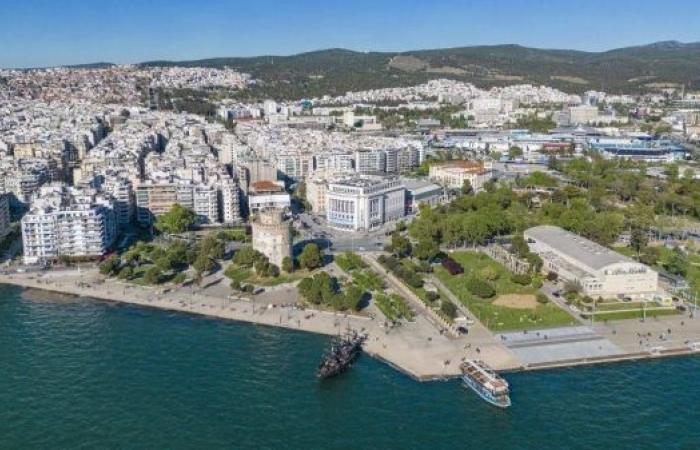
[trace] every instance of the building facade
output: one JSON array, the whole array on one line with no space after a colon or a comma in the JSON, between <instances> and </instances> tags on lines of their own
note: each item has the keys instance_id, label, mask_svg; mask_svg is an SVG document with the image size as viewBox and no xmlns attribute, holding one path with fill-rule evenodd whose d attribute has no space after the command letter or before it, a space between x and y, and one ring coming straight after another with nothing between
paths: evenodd
<instances>
[{"instance_id":1,"label":"building facade","mask_svg":"<svg viewBox=\"0 0 700 450\"><path fill-rule=\"evenodd\" d=\"M106 253L116 237L116 224L112 210L104 205L86 204L75 204L58 207L54 209L50 207L37 209L24 216L21 222L25 264L33 264L43 261L54 260L63 256L73 258L94 258L102 256Z\"/></svg>"},{"instance_id":2,"label":"building facade","mask_svg":"<svg viewBox=\"0 0 700 450\"><path fill-rule=\"evenodd\" d=\"M647 266L580 236L554 226L537 226L524 231L524 236L531 250L543 258L543 271L556 273L562 279L580 284L583 294L595 298L601 297L606 298L620 297L641 298L652 298L658 291L658 274Z\"/></svg>"},{"instance_id":3,"label":"building facade","mask_svg":"<svg viewBox=\"0 0 700 450\"><path fill-rule=\"evenodd\" d=\"M352 177L329 183L326 195L326 214L329 226L336 228L355 231L376 229L387 222L401 218L405 215L405 189L401 180L395 177L366 176L364 177Z\"/></svg>"},{"instance_id":4,"label":"building facade","mask_svg":"<svg viewBox=\"0 0 700 450\"><path fill-rule=\"evenodd\" d=\"M464 185L464 181L469 181L474 192L482 191L484 183L492 178L492 171L481 161L454 160L434 163L429 168L429 179L449 189L461 189Z\"/></svg>"}]
</instances>

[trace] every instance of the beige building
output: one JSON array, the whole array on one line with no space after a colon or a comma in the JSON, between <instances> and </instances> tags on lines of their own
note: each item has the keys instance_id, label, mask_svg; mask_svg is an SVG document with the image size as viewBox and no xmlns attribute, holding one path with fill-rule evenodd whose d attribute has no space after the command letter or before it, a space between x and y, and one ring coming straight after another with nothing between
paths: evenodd
<instances>
[{"instance_id":1,"label":"beige building","mask_svg":"<svg viewBox=\"0 0 700 450\"><path fill-rule=\"evenodd\" d=\"M620 297L641 298L652 298L658 291L658 273L647 266L594 242L555 226L545 226L532 227L523 233L531 250L543 259L543 271L556 273L561 279L580 283L583 294L595 298L601 297L606 298Z\"/></svg>"},{"instance_id":2,"label":"beige building","mask_svg":"<svg viewBox=\"0 0 700 450\"><path fill-rule=\"evenodd\" d=\"M328 182L324 179L312 179L306 182L306 199L315 214L324 215L326 212L326 196L328 189Z\"/></svg>"},{"instance_id":3,"label":"beige building","mask_svg":"<svg viewBox=\"0 0 700 450\"><path fill-rule=\"evenodd\" d=\"M283 210L272 208L268 208L258 212L255 218L252 222L252 242L253 248L268 257L270 262L278 267L282 266L283 258L292 256L292 239L290 223L285 219Z\"/></svg>"},{"instance_id":4,"label":"beige building","mask_svg":"<svg viewBox=\"0 0 700 450\"><path fill-rule=\"evenodd\" d=\"M453 160L449 161L438 162L431 165L429 171L429 178L433 181L449 189L460 189L463 187L465 180L469 181L474 191L477 192L483 189L484 183L492 178L492 172L490 166L485 165L482 161Z\"/></svg>"}]
</instances>

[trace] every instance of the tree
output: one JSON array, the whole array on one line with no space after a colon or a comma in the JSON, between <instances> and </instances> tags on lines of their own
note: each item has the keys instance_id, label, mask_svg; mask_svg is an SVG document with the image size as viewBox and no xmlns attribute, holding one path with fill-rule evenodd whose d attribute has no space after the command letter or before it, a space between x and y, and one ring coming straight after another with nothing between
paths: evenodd
<instances>
[{"instance_id":1,"label":"tree","mask_svg":"<svg viewBox=\"0 0 700 450\"><path fill-rule=\"evenodd\" d=\"M198 275L209 272L215 267L213 260L205 253L202 253L198 255L193 264L193 268L194 268Z\"/></svg>"},{"instance_id":2,"label":"tree","mask_svg":"<svg viewBox=\"0 0 700 450\"><path fill-rule=\"evenodd\" d=\"M574 295L578 294L582 291L582 287L580 283L576 281L568 280L564 285L564 290L565 294L570 295Z\"/></svg>"},{"instance_id":3,"label":"tree","mask_svg":"<svg viewBox=\"0 0 700 450\"><path fill-rule=\"evenodd\" d=\"M224 243L220 240L213 234L209 234L203 239L199 245L199 253L208 255L210 258L217 259L223 259L225 252L225 247Z\"/></svg>"},{"instance_id":4,"label":"tree","mask_svg":"<svg viewBox=\"0 0 700 450\"><path fill-rule=\"evenodd\" d=\"M393 232L391 240L391 246L393 253L400 257L411 256L412 246L408 238L397 232Z\"/></svg>"},{"instance_id":5,"label":"tree","mask_svg":"<svg viewBox=\"0 0 700 450\"><path fill-rule=\"evenodd\" d=\"M652 247L646 246L641 252L639 256L639 260L640 262L649 266L653 266L657 264L660 257L660 250L656 247Z\"/></svg>"},{"instance_id":6,"label":"tree","mask_svg":"<svg viewBox=\"0 0 700 450\"><path fill-rule=\"evenodd\" d=\"M520 147L516 146L512 146L509 150L509 156L511 160L514 159L518 158L523 156L523 151Z\"/></svg>"},{"instance_id":7,"label":"tree","mask_svg":"<svg viewBox=\"0 0 700 450\"><path fill-rule=\"evenodd\" d=\"M177 203L175 203L168 212L159 217L154 227L160 232L170 234L182 233L189 230L194 225L196 216L192 211Z\"/></svg>"},{"instance_id":8,"label":"tree","mask_svg":"<svg viewBox=\"0 0 700 450\"><path fill-rule=\"evenodd\" d=\"M683 277L687 276L688 263L685 257L681 253L677 248L671 256L665 266L666 269L669 273Z\"/></svg>"},{"instance_id":9,"label":"tree","mask_svg":"<svg viewBox=\"0 0 700 450\"><path fill-rule=\"evenodd\" d=\"M647 246L649 240L648 235L644 230L638 227L633 227L631 232L630 243L631 246L637 253L639 255L642 249Z\"/></svg>"},{"instance_id":10,"label":"tree","mask_svg":"<svg viewBox=\"0 0 700 450\"><path fill-rule=\"evenodd\" d=\"M521 258L526 258L529 253L529 247L522 234L515 234L511 240L511 247L513 252Z\"/></svg>"},{"instance_id":11,"label":"tree","mask_svg":"<svg viewBox=\"0 0 700 450\"><path fill-rule=\"evenodd\" d=\"M437 243L431 239L423 239L418 241L417 245L413 249L413 255L418 258L425 261L431 261L437 256L440 251Z\"/></svg>"},{"instance_id":12,"label":"tree","mask_svg":"<svg viewBox=\"0 0 700 450\"><path fill-rule=\"evenodd\" d=\"M535 253L530 252L527 256L527 260L530 266L530 271L535 274L539 273L542 269L544 263L541 257Z\"/></svg>"},{"instance_id":13,"label":"tree","mask_svg":"<svg viewBox=\"0 0 700 450\"><path fill-rule=\"evenodd\" d=\"M261 259L263 255L259 252L255 250L250 246L246 246L241 248L234 254L233 261L236 265L243 267L252 267L257 260Z\"/></svg>"},{"instance_id":14,"label":"tree","mask_svg":"<svg viewBox=\"0 0 700 450\"><path fill-rule=\"evenodd\" d=\"M451 301L444 299L442 300L440 308L441 312L451 319L454 319L457 315L457 308Z\"/></svg>"},{"instance_id":15,"label":"tree","mask_svg":"<svg viewBox=\"0 0 700 450\"><path fill-rule=\"evenodd\" d=\"M144 277L144 281L148 284L159 284L162 276L160 269L156 266L152 266L145 271Z\"/></svg>"},{"instance_id":16,"label":"tree","mask_svg":"<svg viewBox=\"0 0 700 450\"><path fill-rule=\"evenodd\" d=\"M111 276L113 274L119 269L120 262L118 257L116 255L112 255L104 261L99 265L99 272L103 275Z\"/></svg>"},{"instance_id":17,"label":"tree","mask_svg":"<svg viewBox=\"0 0 700 450\"><path fill-rule=\"evenodd\" d=\"M314 270L322 266L323 258L321 252L317 244L313 243L308 243L304 248L298 259L300 266L305 268L309 270Z\"/></svg>"},{"instance_id":18,"label":"tree","mask_svg":"<svg viewBox=\"0 0 700 450\"><path fill-rule=\"evenodd\" d=\"M351 284L346 290L344 297L344 303L343 307L347 309L351 309L357 311L361 308L362 302L365 292L359 287L353 284Z\"/></svg>"},{"instance_id":19,"label":"tree","mask_svg":"<svg viewBox=\"0 0 700 450\"><path fill-rule=\"evenodd\" d=\"M473 188L469 179L465 179L461 188L461 193L464 195L468 195L473 193Z\"/></svg>"},{"instance_id":20,"label":"tree","mask_svg":"<svg viewBox=\"0 0 700 450\"><path fill-rule=\"evenodd\" d=\"M130 266L125 266L119 271L118 275L117 275L119 279L126 280L130 280L133 275L133 268Z\"/></svg>"},{"instance_id":21,"label":"tree","mask_svg":"<svg viewBox=\"0 0 700 450\"><path fill-rule=\"evenodd\" d=\"M287 273L292 273L294 270L294 261L291 257L287 256L283 258L282 263L282 270L286 272Z\"/></svg>"}]
</instances>

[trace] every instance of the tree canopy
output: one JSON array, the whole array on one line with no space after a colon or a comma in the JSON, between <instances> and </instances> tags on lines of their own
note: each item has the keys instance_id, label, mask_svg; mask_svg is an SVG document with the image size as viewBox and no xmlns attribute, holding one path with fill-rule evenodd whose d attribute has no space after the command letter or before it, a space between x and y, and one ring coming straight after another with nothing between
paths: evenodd
<instances>
[{"instance_id":1,"label":"tree canopy","mask_svg":"<svg viewBox=\"0 0 700 450\"><path fill-rule=\"evenodd\" d=\"M177 203L175 203L168 212L159 217L156 222L155 227L158 231L169 234L182 233L191 229L195 222L196 215L190 210Z\"/></svg>"}]
</instances>

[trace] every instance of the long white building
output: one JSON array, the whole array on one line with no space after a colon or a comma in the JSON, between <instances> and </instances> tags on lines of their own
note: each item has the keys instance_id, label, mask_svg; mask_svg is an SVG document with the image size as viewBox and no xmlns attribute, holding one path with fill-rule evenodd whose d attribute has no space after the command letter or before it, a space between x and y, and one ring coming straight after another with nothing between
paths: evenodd
<instances>
[{"instance_id":1,"label":"long white building","mask_svg":"<svg viewBox=\"0 0 700 450\"><path fill-rule=\"evenodd\" d=\"M86 195L74 196L69 192L55 188L42 193L47 196L36 202L32 210L24 216L21 223L24 252L24 263L29 264L56 259L63 256L74 258L87 258L100 257L106 253L116 237L116 222L114 212L110 205L102 203L93 196Z\"/></svg>"},{"instance_id":2,"label":"long white building","mask_svg":"<svg viewBox=\"0 0 700 450\"><path fill-rule=\"evenodd\" d=\"M613 298L621 296L635 298L649 298L658 292L658 274L647 266L594 242L555 226L537 226L524 231L524 236L531 250L539 255L544 262L543 271L556 273L562 279L579 283L581 285L583 294L593 297Z\"/></svg>"},{"instance_id":3,"label":"long white building","mask_svg":"<svg viewBox=\"0 0 700 450\"><path fill-rule=\"evenodd\" d=\"M369 176L359 177L355 176L329 183L325 196L326 204L326 214L328 223L331 227L355 231L376 229L387 222L401 218L405 215L405 187L399 178L395 177Z\"/></svg>"}]
</instances>

